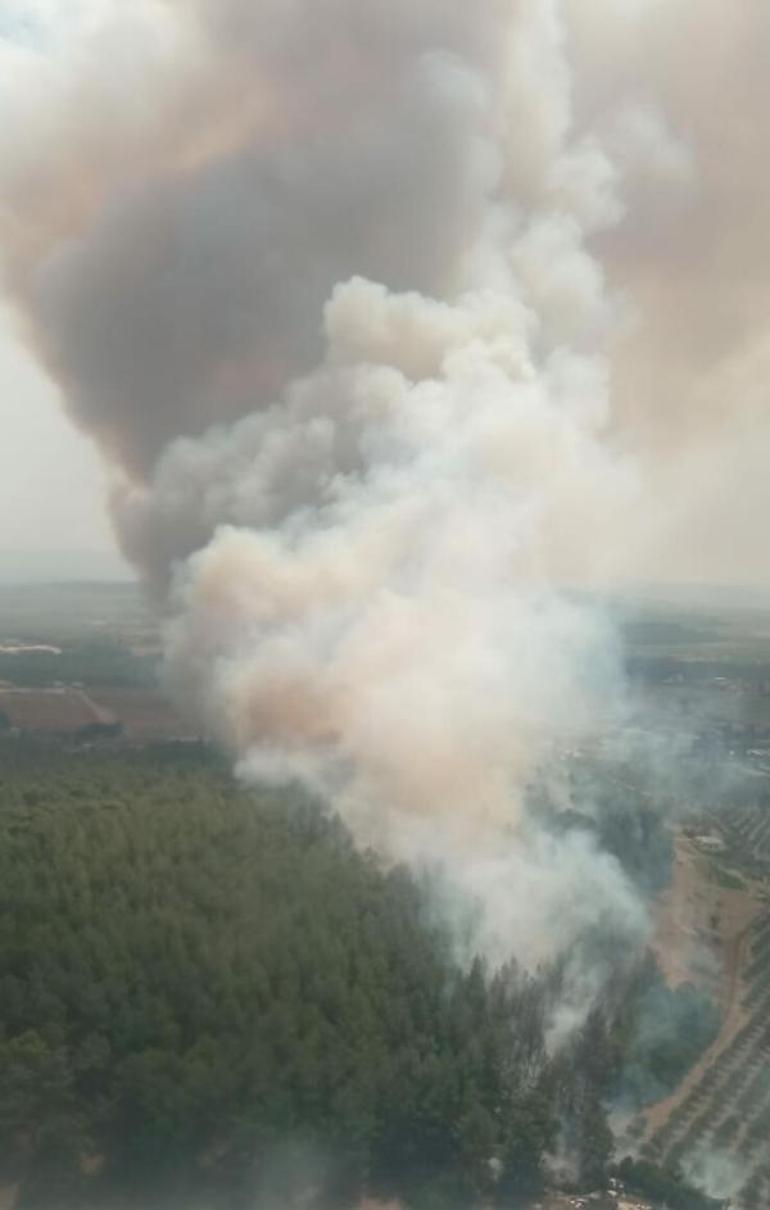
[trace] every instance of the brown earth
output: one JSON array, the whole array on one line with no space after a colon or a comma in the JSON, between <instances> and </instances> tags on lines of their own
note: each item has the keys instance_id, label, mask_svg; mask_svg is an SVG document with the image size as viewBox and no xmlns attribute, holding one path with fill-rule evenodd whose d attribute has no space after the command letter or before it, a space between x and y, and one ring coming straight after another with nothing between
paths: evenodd
<instances>
[{"instance_id":1,"label":"brown earth","mask_svg":"<svg viewBox=\"0 0 770 1210\"><path fill-rule=\"evenodd\" d=\"M4 711L11 721L12 726L25 730L48 731L64 731L75 730L97 720L87 697L80 690L67 688L35 689L3 688L0 692L0 710Z\"/></svg>"},{"instance_id":2,"label":"brown earth","mask_svg":"<svg viewBox=\"0 0 770 1210\"><path fill-rule=\"evenodd\" d=\"M688 980L719 999L723 1013L720 1033L672 1094L644 1111L645 1125L644 1137L649 1140L696 1085L706 1070L729 1044L748 1018L742 1006L742 973L745 965L750 927L763 907L766 890L761 884L745 877L743 889L720 886L716 860L700 850L695 840L679 833L675 842L675 856L671 886L659 899L653 948L664 976L672 987Z\"/></svg>"},{"instance_id":3,"label":"brown earth","mask_svg":"<svg viewBox=\"0 0 770 1210\"><path fill-rule=\"evenodd\" d=\"M173 739L195 737L195 729L185 722L166 699L158 692L139 689L102 688L89 690L89 696L96 707L110 715L109 721L118 721L122 723L127 738L139 741L168 738Z\"/></svg>"},{"instance_id":4,"label":"brown earth","mask_svg":"<svg viewBox=\"0 0 770 1210\"><path fill-rule=\"evenodd\" d=\"M719 858L703 852L695 839L680 833L675 838L671 886L659 897L655 913L652 947L666 981L673 987L689 981L719 999L725 1011L731 998L730 975L736 961L736 942L755 918L761 905L761 886L742 874L743 887L739 889L721 885L719 875Z\"/></svg>"},{"instance_id":5,"label":"brown earth","mask_svg":"<svg viewBox=\"0 0 770 1210\"><path fill-rule=\"evenodd\" d=\"M0 686L0 709L6 713L13 727L26 731L49 732L73 732L86 725L96 723L107 725L122 723L125 739L144 742L156 739L174 739L195 737L195 730L183 721L163 696L154 690L114 688L84 689L72 687L60 687L45 689L26 689Z\"/></svg>"}]
</instances>

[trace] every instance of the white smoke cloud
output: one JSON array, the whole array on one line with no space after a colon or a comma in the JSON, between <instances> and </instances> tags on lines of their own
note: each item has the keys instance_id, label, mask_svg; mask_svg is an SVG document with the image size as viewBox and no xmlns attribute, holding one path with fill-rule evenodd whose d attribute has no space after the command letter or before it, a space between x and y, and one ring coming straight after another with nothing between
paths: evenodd
<instances>
[{"instance_id":1,"label":"white smoke cloud","mask_svg":"<svg viewBox=\"0 0 770 1210\"><path fill-rule=\"evenodd\" d=\"M551 836L531 808L529 787L561 753L606 729L622 694L612 630L584 593L672 564L685 539L708 524L704 574L735 548L733 524L714 527L712 469L728 446L752 500L763 498L767 481L748 456L750 419L766 437L766 406L744 388L765 353L759 316L768 278L758 248L758 132L721 143L755 103L711 51L689 65L698 20L741 65L762 18L758 0L704 3L615 0L601 9L572 0L369 0L188 1L123 5L84 6L61 53L12 46L4 92L30 137L2 134L1 219L7 287L30 341L64 388L73 418L97 438L115 470L114 513L121 543L167 606L169 681L235 754L244 777L300 778L335 803L358 838L393 858L442 862L460 890L483 904L478 940L494 958L515 954L530 967L559 957L590 932L638 944L647 929L644 909L618 863L584 835ZM586 1011L603 973L577 955L555 1035ZM711 127L713 83L721 83L724 118ZM715 233L715 280L703 262L704 246ZM726 236L717 214L727 200L734 229ZM725 190L730 170L743 182L741 199Z\"/></svg>"},{"instance_id":2,"label":"white smoke cloud","mask_svg":"<svg viewBox=\"0 0 770 1210\"><path fill-rule=\"evenodd\" d=\"M180 579L177 619L169 630L169 668L180 694L197 702L209 725L240 757L241 773L258 779L300 777L336 805L359 839L394 857L449 867L462 890L487 906L478 939L495 959L515 955L532 967L555 957L591 927L642 935L645 915L617 864L582 839L549 840L523 820L525 788L546 752L592 733L616 685L603 620L555 587L603 565L607 516L633 497L634 477L600 442L606 418L606 381L594 359L557 349L536 366L530 349L535 317L514 298L484 292L450 306L355 279L337 290L326 311L328 362L272 409L205 444L180 442L160 468L159 489L138 503L141 532L156 532L165 519L176 534L177 514L228 518ZM580 544L587 531L597 539L590 551Z\"/></svg>"},{"instance_id":3,"label":"white smoke cloud","mask_svg":"<svg viewBox=\"0 0 770 1210\"><path fill-rule=\"evenodd\" d=\"M710 1197L721 1200L732 1199L747 1181L746 1163L725 1149L711 1145L699 1147L686 1154L682 1161L682 1170L685 1177L690 1183Z\"/></svg>"}]
</instances>

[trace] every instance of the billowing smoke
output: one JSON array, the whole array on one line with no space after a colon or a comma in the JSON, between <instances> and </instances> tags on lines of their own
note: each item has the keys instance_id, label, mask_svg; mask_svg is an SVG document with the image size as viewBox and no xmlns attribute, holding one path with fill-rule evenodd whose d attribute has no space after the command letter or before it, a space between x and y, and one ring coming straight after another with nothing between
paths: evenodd
<instances>
[{"instance_id":1,"label":"billowing smoke","mask_svg":"<svg viewBox=\"0 0 770 1210\"><path fill-rule=\"evenodd\" d=\"M712 1145L708 1147L702 1146L685 1155L682 1164L682 1169L686 1178L691 1184L700 1189L709 1197L723 1201L734 1198L740 1191L746 1180L745 1165L723 1148Z\"/></svg>"},{"instance_id":2,"label":"billowing smoke","mask_svg":"<svg viewBox=\"0 0 770 1210\"><path fill-rule=\"evenodd\" d=\"M547 0L186 0L103 3L76 5L61 29L54 5L19 6L38 20L4 52L9 120L2 133L2 224L7 288L28 339L62 387L72 418L97 440L114 470L113 510L121 544L166 606L169 681L235 754L245 777L303 780L336 805L359 840L394 858L436 863L482 908L476 936L494 958L514 955L531 966L570 954L557 1032L579 1018L602 980L608 950L640 942L648 925L638 889L592 831L546 828L532 789L619 719L623 696L613 632L591 594L678 559L684 533L705 533L724 488L711 482L716 453L742 470L744 489L759 500L767 486L745 434L767 419L752 384L762 355L763 255L752 173L761 174L763 58L749 59L770 22L762 0L688 2ZM712 575L735 542L723 516L699 570ZM727 70L748 58L739 82Z\"/></svg>"}]
</instances>

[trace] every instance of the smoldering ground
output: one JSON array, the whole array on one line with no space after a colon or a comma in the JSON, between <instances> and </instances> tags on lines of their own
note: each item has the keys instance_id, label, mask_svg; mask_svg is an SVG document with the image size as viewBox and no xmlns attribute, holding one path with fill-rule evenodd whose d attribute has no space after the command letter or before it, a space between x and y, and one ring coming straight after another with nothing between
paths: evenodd
<instances>
[{"instance_id":1,"label":"smoldering ground","mask_svg":"<svg viewBox=\"0 0 770 1210\"><path fill-rule=\"evenodd\" d=\"M639 574L754 574L768 409L755 384L764 353L763 301L768 281L758 210L764 170L764 61L756 52L768 24L762 0L734 4L617 0L598 9L567 0L280 2L146 0L140 5L80 4L65 28L43 3L31 34L5 42L1 196L6 289L26 339L60 385L72 419L95 438L113 470L112 508L119 540L166 611L168 680L236 756L244 776L303 780L334 803L357 837L390 857L440 861L459 888L487 906L479 938L491 954L514 954L528 965L555 959L584 935L611 935L625 952L643 944L648 926L643 893L595 833L554 832L540 821L528 790L553 755L623 725L625 691L614 627L591 596ZM577 1018L591 1000L602 972L580 967L568 1005ZM740 479L742 492L726 510L714 468ZM703 27L716 51L692 59L693 35Z\"/></svg>"}]
</instances>

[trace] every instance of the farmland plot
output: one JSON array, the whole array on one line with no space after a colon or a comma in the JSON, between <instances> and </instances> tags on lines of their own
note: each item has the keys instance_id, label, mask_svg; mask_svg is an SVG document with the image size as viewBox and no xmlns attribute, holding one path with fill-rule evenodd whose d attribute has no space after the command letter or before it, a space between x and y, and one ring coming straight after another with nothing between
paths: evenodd
<instances>
[{"instance_id":1,"label":"farmland plot","mask_svg":"<svg viewBox=\"0 0 770 1210\"><path fill-rule=\"evenodd\" d=\"M770 1206L770 1157L766 1143L770 1132L770 911L763 883L770 869L770 812L760 807L739 807L718 823L726 854L715 867L715 875L728 887L735 869L751 881L749 894L753 895L756 908L752 919L731 941L725 952L723 1024L718 1038L664 1106L653 1107L648 1117L651 1125L643 1151L644 1158L670 1168L685 1167L695 1154L708 1154L718 1162L722 1159L744 1180L731 1203L740 1210L757 1210Z\"/></svg>"}]
</instances>

